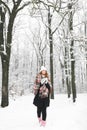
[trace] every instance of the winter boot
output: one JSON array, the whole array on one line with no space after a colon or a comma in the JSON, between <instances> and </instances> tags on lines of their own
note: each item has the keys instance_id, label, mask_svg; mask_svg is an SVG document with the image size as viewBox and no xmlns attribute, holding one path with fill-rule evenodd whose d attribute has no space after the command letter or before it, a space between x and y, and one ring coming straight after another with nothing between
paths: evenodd
<instances>
[{"instance_id":1,"label":"winter boot","mask_svg":"<svg viewBox=\"0 0 87 130\"><path fill-rule=\"evenodd\" d=\"M43 122L42 121L41 117L38 118L39 123Z\"/></svg>"},{"instance_id":2,"label":"winter boot","mask_svg":"<svg viewBox=\"0 0 87 130\"><path fill-rule=\"evenodd\" d=\"M41 122L41 126L45 127L46 123L46 121L42 120Z\"/></svg>"}]
</instances>

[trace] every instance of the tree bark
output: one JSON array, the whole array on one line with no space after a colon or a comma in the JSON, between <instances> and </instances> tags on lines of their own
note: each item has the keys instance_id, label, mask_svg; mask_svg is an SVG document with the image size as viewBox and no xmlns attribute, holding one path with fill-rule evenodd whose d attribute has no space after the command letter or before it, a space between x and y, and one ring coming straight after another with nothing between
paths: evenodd
<instances>
[{"instance_id":1,"label":"tree bark","mask_svg":"<svg viewBox=\"0 0 87 130\"><path fill-rule=\"evenodd\" d=\"M67 88L68 98L70 98L71 90L70 82L69 77L68 62L69 58L68 60L69 57L68 56L69 51L67 47L65 47L65 63L64 61L65 68L65 72L66 80L66 84Z\"/></svg>"},{"instance_id":2,"label":"tree bark","mask_svg":"<svg viewBox=\"0 0 87 130\"><path fill-rule=\"evenodd\" d=\"M3 30L5 19L5 15L3 11L2 13L2 7L0 7L0 11L1 19L2 22L0 24L0 47L1 55L1 59L2 63L1 61L2 65L2 93L1 106L3 107L8 106L9 102L8 97L8 80L9 68L9 64L7 56L5 53L6 53L4 49L4 45Z\"/></svg>"},{"instance_id":3,"label":"tree bark","mask_svg":"<svg viewBox=\"0 0 87 130\"><path fill-rule=\"evenodd\" d=\"M2 64L2 95L1 106L3 107L8 106L9 102L8 93L8 85L9 71L9 61L8 61L6 56L2 54L1 58Z\"/></svg>"},{"instance_id":4,"label":"tree bark","mask_svg":"<svg viewBox=\"0 0 87 130\"><path fill-rule=\"evenodd\" d=\"M54 93L53 80L53 37L51 27L51 23L52 17L50 13L50 7L48 7L48 23L49 35L50 49L50 76L52 87L52 91L51 98L54 99Z\"/></svg>"},{"instance_id":5,"label":"tree bark","mask_svg":"<svg viewBox=\"0 0 87 130\"><path fill-rule=\"evenodd\" d=\"M1 106L4 107L8 106L9 105L9 101L8 88L9 74L9 66L10 62L11 48L12 38L12 34L13 26L16 15L15 8L13 8L12 13L11 12L10 16L7 32L7 37L6 50L6 54L2 53L1 55L2 67L2 95Z\"/></svg>"},{"instance_id":6,"label":"tree bark","mask_svg":"<svg viewBox=\"0 0 87 130\"><path fill-rule=\"evenodd\" d=\"M71 44L71 78L72 88L73 102L77 101L76 100L76 91L75 78L75 61L73 52L74 42L72 39Z\"/></svg>"},{"instance_id":7,"label":"tree bark","mask_svg":"<svg viewBox=\"0 0 87 130\"><path fill-rule=\"evenodd\" d=\"M76 90L75 77L75 64L74 51L74 41L72 38L70 42L71 42L71 47L70 51L71 57L71 85L72 89L73 101L74 103L76 100ZM70 11L70 12L69 16L70 14L69 19L69 30L71 35L74 35L72 34L73 26L73 18L72 5L72 0L71 3L68 4L68 8Z\"/></svg>"},{"instance_id":8,"label":"tree bark","mask_svg":"<svg viewBox=\"0 0 87 130\"><path fill-rule=\"evenodd\" d=\"M87 78L87 41L85 41L85 47L86 59L86 80ZM84 26L85 37L87 37L87 23L85 21ZM86 17L86 16L85 15L85 17Z\"/></svg>"}]
</instances>

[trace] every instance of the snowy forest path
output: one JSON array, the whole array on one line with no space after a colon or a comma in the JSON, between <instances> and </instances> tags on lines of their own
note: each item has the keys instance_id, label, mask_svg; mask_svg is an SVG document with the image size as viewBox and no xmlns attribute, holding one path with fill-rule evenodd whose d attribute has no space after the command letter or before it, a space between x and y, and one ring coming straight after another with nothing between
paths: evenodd
<instances>
[{"instance_id":1,"label":"snowy forest path","mask_svg":"<svg viewBox=\"0 0 87 130\"><path fill-rule=\"evenodd\" d=\"M75 103L72 102L72 99L68 99L66 94L57 94L59 95L55 95L55 99L53 101L51 98L50 106L51 107L47 108L47 124L45 128L45 130L50 130L48 129L54 130L52 129L59 130L86 130L87 128L87 94L79 94L77 100L77 102ZM14 100L16 101L10 100L10 104L9 106L4 108L0 108L0 130L27 130L31 129L36 130L43 129L43 127L40 127L40 126L37 119L36 108L33 104L33 101L34 95L30 94L31 95L21 97L16 99Z\"/></svg>"}]
</instances>

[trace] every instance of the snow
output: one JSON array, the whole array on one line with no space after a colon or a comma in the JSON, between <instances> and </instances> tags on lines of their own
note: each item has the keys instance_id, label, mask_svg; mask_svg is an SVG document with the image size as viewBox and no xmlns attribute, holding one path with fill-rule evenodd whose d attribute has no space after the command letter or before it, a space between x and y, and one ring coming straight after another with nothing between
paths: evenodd
<instances>
[{"instance_id":1,"label":"snow","mask_svg":"<svg viewBox=\"0 0 87 130\"><path fill-rule=\"evenodd\" d=\"M15 98L17 99L15 100L10 99L10 101L9 106L4 108L0 108L0 130L37 130L43 130L41 129L50 130L87 130L87 94L78 94L77 100L76 103L73 103L71 98L69 99L68 99L66 94L61 94L55 95L55 100L51 99L50 103L50 107L47 108L47 123L45 127L41 127L38 122L36 114L36 107L32 104L34 96L35 95L31 94L27 96L23 96L19 98Z\"/></svg>"}]
</instances>

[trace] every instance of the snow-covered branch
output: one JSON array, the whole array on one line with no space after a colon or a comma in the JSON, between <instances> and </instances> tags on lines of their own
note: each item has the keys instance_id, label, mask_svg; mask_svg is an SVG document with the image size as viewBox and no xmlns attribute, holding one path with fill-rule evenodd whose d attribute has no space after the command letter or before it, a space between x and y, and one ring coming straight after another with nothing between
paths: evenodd
<instances>
[{"instance_id":1,"label":"snow-covered branch","mask_svg":"<svg viewBox=\"0 0 87 130\"><path fill-rule=\"evenodd\" d=\"M9 16L11 13L10 9L6 3L1 0L0 0L1 4L3 4L6 8L8 10Z\"/></svg>"}]
</instances>

